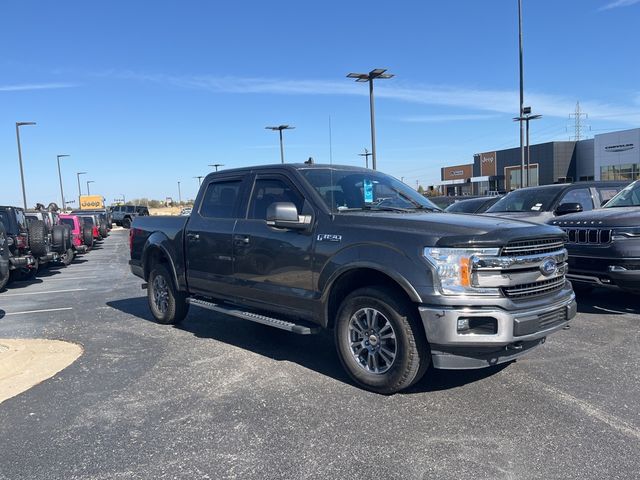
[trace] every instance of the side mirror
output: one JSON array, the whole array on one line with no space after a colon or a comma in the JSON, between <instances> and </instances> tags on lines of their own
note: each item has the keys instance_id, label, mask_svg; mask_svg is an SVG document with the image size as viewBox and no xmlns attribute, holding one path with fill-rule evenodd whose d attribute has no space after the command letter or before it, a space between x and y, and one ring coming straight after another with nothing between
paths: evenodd
<instances>
[{"instance_id":1,"label":"side mirror","mask_svg":"<svg viewBox=\"0 0 640 480\"><path fill-rule=\"evenodd\" d=\"M579 203L563 203L556 208L555 212L554 212L556 216L560 216L573 213L578 213L583 211L583 206Z\"/></svg>"},{"instance_id":2,"label":"side mirror","mask_svg":"<svg viewBox=\"0 0 640 480\"><path fill-rule=\"evenodd\" d=\"M295 205L290 202L277 202L270 205L267 209L267 224L274 227L292 229L306 229L311 223L311 216L300 216Z\"/></svg>"}]
</instances>

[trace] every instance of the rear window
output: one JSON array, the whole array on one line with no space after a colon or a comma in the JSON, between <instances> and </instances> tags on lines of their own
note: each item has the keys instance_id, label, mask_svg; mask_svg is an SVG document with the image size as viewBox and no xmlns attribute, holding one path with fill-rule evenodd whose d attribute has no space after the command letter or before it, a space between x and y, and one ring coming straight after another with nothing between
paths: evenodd
<instances>
[{"instance_id":1,"label":"rear window","mask_svg":"<svg viewBox=\"0 0 640 480\"><path fill-rule=\"evenodd\" d=\"M68 225L72 227L73 228L75 228L74 220L70 218L61 218L60 220L60 224L64 225Z\"/></svg>"},{"instance_id":2,"label":"rear window","mask_svg":"<svg viewBox=\"0 0 640 480\"><path fill-rule=\"evenodd\" d=\"M130 205L125 207L124 206L126 213L134 213L135 211L135 206Z\"/></svg>"}]
</instances>

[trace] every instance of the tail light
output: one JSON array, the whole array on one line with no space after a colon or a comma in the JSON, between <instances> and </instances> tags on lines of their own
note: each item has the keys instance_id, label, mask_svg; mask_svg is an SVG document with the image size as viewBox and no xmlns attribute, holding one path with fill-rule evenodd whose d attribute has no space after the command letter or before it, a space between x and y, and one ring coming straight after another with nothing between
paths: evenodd
<instances>
[{"instance_id":1,"label":"tail light","mask_svg":"<svg viewBox=\"0 0 640 480\"><path fill-rule=\"evenodd\" d=\"M27 237L22 235L17 235L15 240L16 246L19 249L24 249L28 248L28 246Z\"/></svg>"},{"instance_id":2,"label":"tail light","mask_svg":"<svg viewBox=\"0 0 640 480\"><path fill-rule=\"evenodd\" d=\"M131 228L129 232L129 239L130 255L132 254L133 250L133 242L134 230L136 229Z\"/></svg>"}]
</instances>

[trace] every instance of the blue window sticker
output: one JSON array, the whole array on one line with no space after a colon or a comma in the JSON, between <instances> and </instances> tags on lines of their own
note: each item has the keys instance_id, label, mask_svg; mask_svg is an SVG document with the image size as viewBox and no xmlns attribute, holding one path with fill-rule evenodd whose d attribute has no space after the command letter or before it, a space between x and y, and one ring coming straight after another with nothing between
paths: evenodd
<instances>
[{"instance_id":1,"label":"blue window sticker","mask_svg":"<svg viewBox=\"0 0 640 480\"><path fill-rule=\"evenodd\" d=\"M373 192L373 184L371 180L364 180L363 186L364 188L364 202L367 203L373 203L374 199Z\"/></svg>"}]
</instances>

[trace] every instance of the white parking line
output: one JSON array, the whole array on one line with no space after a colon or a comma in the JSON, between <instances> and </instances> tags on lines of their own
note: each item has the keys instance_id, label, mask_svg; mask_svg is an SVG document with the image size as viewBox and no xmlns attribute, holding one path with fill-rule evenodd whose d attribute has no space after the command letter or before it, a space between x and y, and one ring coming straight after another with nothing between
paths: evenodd
<instances>
[{"instance_id":1,"label":"white parking line","mask_svg":"<svg viewBox=\"0 0 640 480\"><path fill-rule=\"evenodd\" d=\"M71 292L84 291L89 290L86 288L80 288L76 289L56 290L51 291L47 291L29 292L20 293L2 294L2 298L12 296L36 295L44 294L63 293Z\"/></svg>"},{"instance_id":2,"label":"white parking line","mask_svg":"<svg viewBox=\"0 0 640 480\"><path fill-rule=\"evenodd\" d=\"M37 310L27 311L17 312L5 313L5 316L18 315L28 314L39 313L62 311L72 310L74 308L70 307L65 307L63 308L45 309L41 310Z\"/></svg>"}]
</instances>

